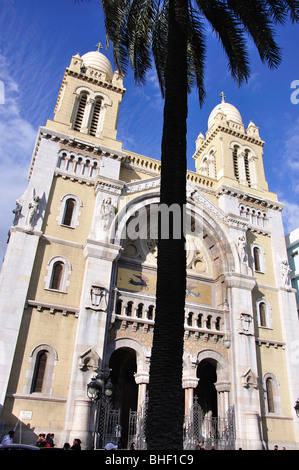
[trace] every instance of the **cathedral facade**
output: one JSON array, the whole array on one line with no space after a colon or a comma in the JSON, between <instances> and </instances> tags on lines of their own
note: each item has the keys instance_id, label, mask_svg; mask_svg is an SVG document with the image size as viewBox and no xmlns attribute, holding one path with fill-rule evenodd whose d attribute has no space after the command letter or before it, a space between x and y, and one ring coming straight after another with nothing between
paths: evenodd
<instances>
[{"instance_id":1,"label":"cathedral facade","mask_svg":"<svg viewBox=\"0 0 299 470\"><path fill-rule=\"evenodd\" d=\"M117 121L124 92L123 77L113 70L109 60L99 50L73 57L64 74L54 113L54 118L39 128L30 166L27 189L17 202L0 281L1 338L0 343L0 418L5 430L22 427L22 440L31 445L41 431L54 432L57 446L78 437L86 448L90 448L95 424L95 408L87 393L87 385L99 372L113 383L113 408L120 411L121 437L127 446L130 409L138 414L146 400L155 316L155 300L157 253L156 227L152 223L140 225L136 237L136 219L142 211L147 222L158 209L160 181L160 161L124 150L117 138ZM229 410L234 409L235 448L270 449L276 444L291 449L299 448L299 426L294 406L299 394L298 360L296 353L299 337L295 294L292 288L281 215L283 206L268 188L263 165L263 146L258 127L252 122L245 129L240 112L223 97L210 114L206 134L198 136L194 155L195 171L187 171L187 209L192 215L192 229L186 235L187 281L182 385L185 391L186 417L196 402L200 405L203 415L219 420L226 417ZM213 438L202 430L203 439Z\"/></svg>"}]
</instances>

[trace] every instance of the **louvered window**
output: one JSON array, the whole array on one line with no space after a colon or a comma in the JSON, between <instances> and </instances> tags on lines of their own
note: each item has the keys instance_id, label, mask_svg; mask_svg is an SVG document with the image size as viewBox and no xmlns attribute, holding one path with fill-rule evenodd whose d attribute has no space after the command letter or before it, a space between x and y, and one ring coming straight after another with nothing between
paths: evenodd
<instances>
[{"instance_id":1,"label":"louvered window","mask_svg":"<svg viewBox=\"0 0 299 470\"><path fill-rule=\"evenodd\" d=\"M81 128L83 120L84 113L87 101L87 95L86 93L80 95L78 107L75 121L74 126L74 130L79 131L81 130Z\"/></svg>"},{"instance_id":2,"label":"louvered window","mask_svg":"<svg viewBox=\"0 0 299 470\"><path fill-rule=\"evenodd\" d=\"M93 110L93 112L90 127L90 135L95 136L98 124L101 107L101 100L99 99L98 98L95 102Z\"/></svg>"},{"instance_id":3,"label":"louvered window","mask_svg":"<svg viewBox=\"0 0 299 470\"><path fill-rule=\"evenodd\" d=\"M233 157L234 174L236 178L239 182L239 176L238 159L238 148L236 147L234 147L233 156Z\"/></svg>"}]
</instances>

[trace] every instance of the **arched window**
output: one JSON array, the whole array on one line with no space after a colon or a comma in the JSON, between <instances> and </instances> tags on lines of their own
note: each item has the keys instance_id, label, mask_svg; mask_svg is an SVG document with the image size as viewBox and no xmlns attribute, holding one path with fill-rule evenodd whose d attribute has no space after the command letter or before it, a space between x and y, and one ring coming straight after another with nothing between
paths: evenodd
<instances>
[{"instance_id":1,"label":"arched window","mask_svg":"<svg viewBox=\"0 0 299 470\"><path fill-rule=\"evenodd\" d=\"M256 307L257 319L258 327L267 328L272 328L272 319L271 314L272 310L270 305L268 301L265 299L258 299L256 303Z\"/></svg>"},{"instance_id":2,"label":"arched window","mask_svg":"<svg viewBox=\"0 0 299 470\"><path fill-rule=\"evenodd\" d=\"M272 378L267 378L266 383L266 387L267 405L268 411L269 413L273 413L275 412L274 403L273 384Z\"/></svg>"},{"instance_id":3,"label":"arched window","mask_svg":"<svg viewBox=\"0 0 299 470\"><path fill-rule=\"evenodd\" d=\"M86 93L82 93L79 98L79 101L76 116L74 123L74 130L79 131L81 130L85 109L86 107L88 94Z\"/></svg>"},{"instance_id":4,"label":"arched window","mask_svg":"<svg viewBox=\"0 0 299 470\"><path fill-rule=\"evenodd\" d=\"M108 96L101 92L101 96L100 96L88 87L79 87L76 91L76 99L72 119L73 130L94 136L99 136L103 128L107 106L112 106L112 101Z\"/></svg>"},{"instance_id":5,"label":"arched window","mask_svg":"<svg viewBox=\"0 0 299 470\"><path fill-rule=\"evenodd\" d=\"M96 133L99 119L101 108L101 106L102 102L100 98L97 98L95 101L93 109L92 116L90 124L90 135L95 136L96 136Z\"/></svg>"},{"instance_id":6,"label":"arched window","mask_svg":"<svg viewBox=\"0 0 299 470\"><path fill-rule=\"evenodd\" d=\"M38 353L38 354L36 358L36 361L34 373L32 384L31 393L41 393L43 390L45 376L47 361L48 354L47 351L43 350Z\"/></svg>"},{"instance_id":7,"label":"arched window","mask_svg":"<svg viewBox=\"0 0 299 470\"><path fill-rule=\"evenodd\" d=\"M54 369L58 360L58 355L56 350L49 344L39 344L31 351L28 363L29 367L26 371L26 375L27 381L24 386L23 393L29 395L35 393L39 393L45 396L51 396L53 392L53 382L55 379Z\"/></svg>"},{"instance_id":8,"label":"arched window","mask_svg":"<svg viewBox=\"0 0 299 470\"><path fill-rule=\"evenodd\" d=\"M259 324L261 327L265 327L267 326L266 315L266 306L264 302L260 302L259 307Z\"/></svg>"},{"instance_id":9,"label":"arched window","mask_svg":"<svg viewBox=\"0 0 299 470\"><path fill-rule=\"evenodd\" d=\"M248 150L245 150L244 159L245 170L246 180L248 184L249 188L251 185L250 175L249 160L249 155Z\"/></svg>"},{"instance_id":10,"label":"arched window","mask_svg":"<svg viewBox=\"0 0 299 470\"><path fill-rule=\"evenodd\" d=\"M133 310L133 302L131 301L130 300L127 304L126 311L126 315L128 316L132 316Z\"/></svg>"},{"instance_id":11,"label":"arched window","mask_svg":"<svg viewBox=\"0 0 299 470\"><path fill-rule=\"evenodd\" d=\"M202 318L203 318L202 314L199 314L197 320L197 326L198 328L202 328Z\"/></svg>"},{"instance_id":12,"label":"arched window","mask_svg":"<svg viewBox=\"0 0 299 470\"><path fill-rule=\"evenodd\" d=\"M254 267L255 271L261 271L260 253L260 251L258 247L254 247L253 249Z\"/></svg>"},{"instance_id":13,"label":"arched window","mask_svg":"<svg viewBox=\"0 0 299 470\"><path fill-rule=\"evenodd\" d=\"M45 289L48 289L66 293L66 289L69 284L68 278L72 270L70 262L65 258L60 256L56 256L49 261L47 265L47 274L44 279L45 281Z\"/></svg>"},{"instance_id":14,"label":"arched window","mask_svg":"<svg viewBox=\"0 0 299 470\"><path fill-rule=\"evenodd\" d=\"M71 226L72 222L72 218L73 216L76 203L77 202L73 199L71 198L67 200L65 206L65 210L63 219L62 224L67 226Z\"/></svg>"},{"instance_id":15,"label":"arched window","mask_svg":"<svg viewBox=\"0 0 299 470\"><path fill-rule=\"evenodd\" d=\"M187 319L187 324L188 326L192 326L193 318L193 312L189 312Z\"/></svg>"},{"instance_id":16,"label":"arched window","mask_svg":"<svg viewBox=\"0 0 299 470\"><path fill-rule=\"evenodd\" d=\"M59 213L56 218L57 224L74 229L80 224L79 219L81 215L80 209L83 205L79 197L74 194L65 194L61 200L61 204L58 208Z\"/></svg>"},{"instance_id":17,"label":"arched window","mask_svg":"<svg viewBox=\"0 0 299 470\"><path fill-rule=\"evenodd\" d=\"M154 307L155 306L151 305L148 307L147 314L147 319L149 320L153 320L154 314Z\"/></svg>"},{"instance_id":18,"label":"arched window","mask_svg":"<svg viewBox=\"0 0 299 470\"><path fill-rule=\"evenodd\" d=\"M63 270L64 266L63 262L59 261L55 263L53 267L52 276L50 285L50 289L59 290L61 289L61 283L63 274Z\"/></svg>"},{"instance_id":19,"label":"arched window","mask_svg":"<svg viewBox=\"0 0 299 470\"><path fill-rule=\"evenodd\" d=\"M142 318L143 314L143 309L144 305L143 304L139 304L137 310L137 318Z\"/></svg>"},{"instance_id":20,"label":"arched window","mask_svg":"<svg viewBox=\"0 0 299 470\"><path fill-rule=\"evenodd\" d=\"M269 413L278 415L282 413L281 407L280 407L279 384L277 379L274 374L269 372L264 375L262 381L264 393L264 401L265 413L269 415Z\"/></svg>"},{"instance_id":21,"label":"arched window","mask_svg":"<svg viewBox=\"0 0 299 470\"><path fill-rule=\"evenodd\" d=\"M121 315L122 311L122 300L118 300L116 303L116 306L115 311L116 315Z\"/></svg>"},{"instance_id":22,"label":"arched window","mask_svg":"<svg viewBox=\"0 0 299 470\"><path fill-rule=\"evenodd\" d=\"M235 178L239 181L239 175L238 158L238 147L236 146L234 146L233 153L233 160L234 174Z\"/></svg>"}]
</instances>

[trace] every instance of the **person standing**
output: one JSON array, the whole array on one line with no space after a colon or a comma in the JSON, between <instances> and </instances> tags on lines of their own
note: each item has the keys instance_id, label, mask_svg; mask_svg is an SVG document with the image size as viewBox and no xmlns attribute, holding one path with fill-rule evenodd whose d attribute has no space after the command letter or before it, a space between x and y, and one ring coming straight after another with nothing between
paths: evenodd
<instances>
[{"instance_id":1,"label":"person standing","mask_svg":"<svg viewBox=\"0 0 299 470\"><path fill-rule=\"evenodd\" d=\"M75 440L74 438L73 444L71 448L71 450L81 450L81 440L77 438Z\"/></svg>"},{"instance_id":2,"label":"person standing","mask_svg":"<svg viewBox=\"0 0 299 470\"><path fill-rule=\"evenodd\" d=\"M5 435L1 443L1 445L8 445L13 443L13 437L15 433L15 431L9 431L7 435Z\"/></svg>"}]
</instances>

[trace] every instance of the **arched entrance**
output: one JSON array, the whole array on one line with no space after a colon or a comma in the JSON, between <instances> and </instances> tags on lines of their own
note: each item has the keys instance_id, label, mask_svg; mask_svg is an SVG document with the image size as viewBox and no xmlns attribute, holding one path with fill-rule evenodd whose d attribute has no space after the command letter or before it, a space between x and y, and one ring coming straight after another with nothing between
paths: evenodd
<instances>
[{"instance_id":1,"label":"arched entrance","mask_svg":"<svg viewBox=\"0 0 299 470\"><path fill-rule=\"evenodd\" d=\"M135 381L134 375L137 371L136 352L130 348L124 347L113 352L110 358L109 364L109 368L112 369L111 374L111 378L114 386L113 403L113 409L120 409L120 416L121 434L119 447L124 448L127 446L128 434L129 418L130 410L135 411L137 410L138 391L138 386Z\"/></svg>"},{"instance_id":2,"label":"arched entrance","mask_svg":"<svg viewBox=\"0 0 299 470\"><path fill-rule=\"evenodd\" d=\"M196 374L198 381L196 388L193 391L193 404L190 408L185 420L185 436L184 449L195 449L199 441L203 442L205 448L226 449L234 449L235 443L235 421L234 406L229 404L229 394L230 390L229 369L227 360L217 352L210 349L199 352L197 358L198 362Z\"/></svg>"},{"instance_id":3,"label":"arched entrance","mask_svg":"<svg viewBox=\"0 0 299 470\"><path fill-rule=\"evenodd\" d=\"M200 362L197 368L197 378L199 379L198 384L193 395L197 396L198 403L202 410L203 416L216 417L218 416L217 395L217 391L215 385L217 381L217 362L213 359L205 359Z\"/></svg>"}]
</instances>

